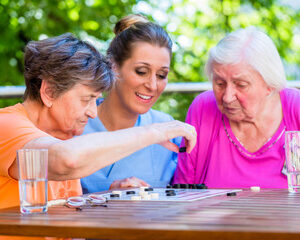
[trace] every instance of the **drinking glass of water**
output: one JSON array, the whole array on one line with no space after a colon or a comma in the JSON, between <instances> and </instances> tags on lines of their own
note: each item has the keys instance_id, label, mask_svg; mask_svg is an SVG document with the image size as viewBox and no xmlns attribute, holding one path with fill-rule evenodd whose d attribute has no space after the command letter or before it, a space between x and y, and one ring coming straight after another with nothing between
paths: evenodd
<instances>
[{"instance_id":1,"label":"drinking glass of water","mask_svg":"<svg viewBox=\"0 0 300 240\"><path fill-rule=\"evenodd\" d=\"M285 134L285 144L286 164L287 170L288 186L289 192L300 192L300 131L287 131Z\"/></svg>"},{"instance_id":2,"label":"drinking glass of water","mask_svg":"<svg viewBox=\"0 0 300 240\"><path fill-rule=\"evenodd\" d=\"M48 149L22 149L17 151L17 157L19 173L19 187L20 205L20 209L21 213L40 213L47 212L47 204L48 194L47 190L48 168Z\"/></svg>"}]
</instances>

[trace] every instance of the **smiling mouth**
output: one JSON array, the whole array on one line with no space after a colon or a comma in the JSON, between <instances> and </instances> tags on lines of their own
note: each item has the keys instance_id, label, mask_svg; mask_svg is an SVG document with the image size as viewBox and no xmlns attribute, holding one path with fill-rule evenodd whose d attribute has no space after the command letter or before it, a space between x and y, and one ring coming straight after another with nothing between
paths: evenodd
<instances>
[{"instance_id":1,"label":"smiling mouth","mask_svg":"<svg viewBox=\"0 0 300 240\"><path fill-rule=\"evenodd\" d=\"M149 100L153 98L153 96L149 96L141 94L140 94L136 92L135 94L140 98L144 100Z\"/></svg>"}]
</instances>

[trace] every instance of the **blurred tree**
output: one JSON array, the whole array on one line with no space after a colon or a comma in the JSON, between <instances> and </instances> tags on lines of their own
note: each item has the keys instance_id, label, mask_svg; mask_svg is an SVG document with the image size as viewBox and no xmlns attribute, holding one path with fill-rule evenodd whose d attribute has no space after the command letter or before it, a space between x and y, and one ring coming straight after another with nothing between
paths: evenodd
<instances>
[{"instance_id":1,"label":"blurred tree","mask_svg":"<svg viewBox=\"0 0 300 240\"><path fill-rule=\"evenodd\" d=\"M229 32L252 25L258 27L270 36L276 45L286 67L290 66L297 66L298 71L291 72L287 72L288 79L300 79L299 69L300 63L300 3L298 9L280 3L284 1L269 0L271 1L259 0L182 0L170 1L169 4L162 5L159 0L152 0L151 4L154 20L159 21L163 19L161 22L172 36L175 43L175 46L172 64L172 72L169 76L169 80L173 82L193 82L206 81L203 70L207 57L208 50L212 47ZM196 94L188 96L181 94L166 94L160 98L155 107L170 113L176 118L183 120L189 105Z\"/></svg>"},{"instance_id":2,"label":"blurred tree","mask_svg":"<svg viewBox=\"0 0 300 240\"><path fill-rule=\"evenodd\" d=\"M36 40L66 32L71 32L84 39L92 41L100 51L105 52L108 42L113 36L112 29L115 22L121 17L133 12L141 12L167 29L174 41L174 51L169 82L194 82L205 81L203 70L208 50L218 42L227 33L240 28L255 25L264 31L273 39L286 66L300 66L300 14L299 9L283 4L284 0L167 0L163 1L159 0L144 1L138 0L47 0L0 0L0 72L0 85L23 85L22 68L23 47L30 40ZM189 105L196 94L183 94L174 93L163 95L154 108L170 113L177 119L184 120ZM298 73L288 72L288 79L294 79L299 77ZM11 100L7 101L1 100L0 105L11 104Z\"/></svg>"},{"instance_id":3,"label":"blurred tree","mask_svg":"<svg viewBox=\"0 0 300 240\"><path fill-rule=\"evenodd\" d=\"M0 77L0 85L24 85L23 72L23 50L28 41L33 40L39 40L47 37L59 35L66 32L70 32L86 40L90 40L96 45L99 50L105 51L107 42L113 35L112 29L117 20L124 15L132 13L132 7L136 1L132 0L121 0L123 1L111 0L106 1L98 0L9 0L0 0L0 72L2 73ZM0 107L12 104L20 99L0 100Z\"/></svg>"}]
</instances>

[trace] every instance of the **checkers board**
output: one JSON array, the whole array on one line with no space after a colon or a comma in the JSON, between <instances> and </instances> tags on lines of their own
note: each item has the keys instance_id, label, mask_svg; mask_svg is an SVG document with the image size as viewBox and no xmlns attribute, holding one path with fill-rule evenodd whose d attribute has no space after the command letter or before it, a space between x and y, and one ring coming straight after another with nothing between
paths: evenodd
<instances>
[{"instance_id":1,"label":"checkers board","mask_svg":"<svg viewBox=\"0 0 300 240\"><path fill-rule=\"evenodd\" d=\"M171 190L167 188L150 188L151 190L147 192L147 195L152 195L153 193L157 196L155 198L147 199L132 200L132 196L141 196L141 192L145 192L146 189L140 188L133 188L135 189L116 191L120 194L112 194L111 192L100 194L108 200L106 201L153 201L176 202L189 202L207 198L220 195L225 195L229 193L235 193L243 190L237 189L173 189ZM176 194L170 196L166 196L168 191L172 191Z\"/></svg>"}]
</instances>

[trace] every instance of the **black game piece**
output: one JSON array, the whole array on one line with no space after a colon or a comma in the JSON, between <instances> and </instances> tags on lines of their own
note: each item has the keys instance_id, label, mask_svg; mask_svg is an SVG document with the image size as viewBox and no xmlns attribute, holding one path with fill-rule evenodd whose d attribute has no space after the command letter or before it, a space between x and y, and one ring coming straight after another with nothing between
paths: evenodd
<instances>
[{"instance_id":1,"label":"black game piece","mask_svg":"<svg viewBox=\"0 0 300 240\"><path fill-rule=\"evenodd\" d=\"M180 184L174 184L173 183L172 188L179 189L180 188Z\"/></svg>"},{"instance_id":2,"label":"black game piece","mask_svg":"<svg viewBox=\"0 0 300 240\"><path fill-rule=\"evenodd\" d=\"M114 198L115 197L120 197L120 195L118 194L110 194L110 197Z\"/></svg>"},{"instance_id":3,"label":"black game piece","mask_svg":"<svg viewBox=\"0 0 300 240\"><path fill-rule=\"evenodd\" d=\"M150 188L145 188L144 191L153 191L153 188L149 187Z\"/></svg>"},{"instance_id":4,"label":"black game piece","mask_svg":"<svg viewBox=\"0 0 300 240\"><path fill-rule=\"evenodd\" d=\"M167 188L171 188L173 187L169 184L165 187Z\"/></svg>"},{"instance_id":5,"label":"black game piece","mask_svg":"<svg viewBox=\"0 0 300 240\"><path fill-rule=\"evenodd\" d=\"M165 196L176 196L176 193L174 192L170 192L165 194L167 195Z\"/></svg>"},{"instance_id":6,"label":"black game piece","mask_svg":"<svg viewBox=\"0 0 300 240\"><path fill-rule=\"evenodd\" d=\"M225 195L229 196L236 196L237 195L236 192L230 192Z\"/></svg>"},{"instance_id":7,"label":"black game piece","mask_svg":"<svg viewBox=\"0 0 300 240\"><path fill-rule=\"evenodd\" d=\"M196 184L196 188L199 189L207 189L207 186L204 184Z\"/></svg>"},{"instance_id":8,"label":"black game piece","mask_svg":"<svg viewBox=\"0 0 300 240\"><path fill-rule=\"evenodd\" d=\"M126 193L127 195L131 194L135 194L135 191L127 191Z\"/></svg>"},{"instance_id":9,"label":"black game piece","mask_svg":"<svg viewBox=\"0 0 300 240\"><path fill-rule=\"evenodd\" d=\"M180 147L179 150L180 153L185 152L186 152L186 147Z\"/></svg>"},{"instance_id":10,"label":"black game piece","mask_svg":"<svg viewBox=\"0 0 300 240\"><path fill-rule=\"evenodd\" d=\"M170 192L175 193L175 190L171 189L167 189L166 191L165 189L165 193L172 193Z\"/></svg>"},{"instance_id":11,"label":"black game piece","mask_svg":"<svg viewBox=\"0 0 300 240\"><path fill-rule=\"evenodd\" d=\"M184 189L188 189L189 188L189 184L180 184L180 188Z\"/></svg>"}]
</instances>

